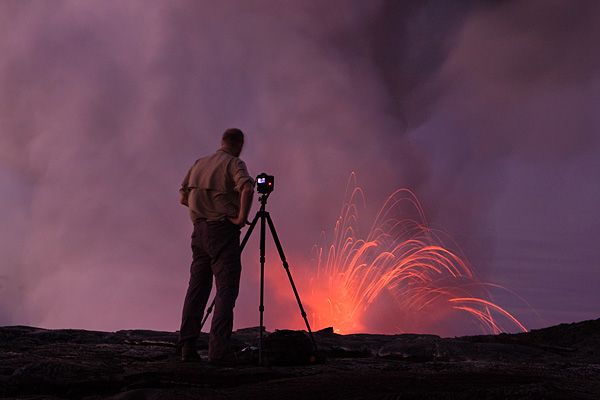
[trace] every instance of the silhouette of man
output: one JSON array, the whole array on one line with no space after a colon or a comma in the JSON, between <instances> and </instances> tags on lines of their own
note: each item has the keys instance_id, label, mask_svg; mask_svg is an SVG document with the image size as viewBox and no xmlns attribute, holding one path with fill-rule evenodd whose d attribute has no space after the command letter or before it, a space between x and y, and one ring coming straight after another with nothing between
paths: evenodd
<instances>
[{"instance_id":1,"label":"silhouette of man","mask_svg":"<svg viewBox=\"0 0 600 400\"><path fill-rule=\"evenodd\" d=\"M196 350L196 341L200 332L200 325L212 286L213 276L216 284L216 300L209 338L209 361L213 363L226 362L233 356L229 345L233 324L233 311L238 294L241 269L240 229L246 224L253 197L254 181L250 176L244 163L239 157L244 144L244 135L241 130L233 128L225 131L222 137L221 148L212 155L198 159L190 169L182 182L180 203L187 206L194 226L192 241L193 260L191 264L189 284L183 306L180 339L183 361L200 360Z\"/></svg>"}]
</instances>

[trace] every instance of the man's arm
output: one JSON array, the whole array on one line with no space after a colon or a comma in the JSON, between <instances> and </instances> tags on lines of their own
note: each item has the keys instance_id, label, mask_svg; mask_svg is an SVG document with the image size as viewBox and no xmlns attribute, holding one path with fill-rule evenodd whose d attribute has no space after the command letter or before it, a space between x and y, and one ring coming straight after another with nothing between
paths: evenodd
<instances>
[{"instance_id":1,"label":"man's arm","mask_svg":"<svg viewBox=\"0 0 600 400\"><path fill-rule=\"evenodd\" d=\"M241 226L246 225L248 216L252 203L254 188L254 181L250 176L244 162L238 158L234 158L228 167L228 172L235 183L235 189L240 195L240 209L237 218L229 218L230 221L236 225Z\"/></svg>"},{"instance_id":2,"label":"man's arm","mask_svg":"<svg viewBox=\"0 0 600 400\"><path fill-rule=\"evenodd\" d=\"M234 224L239 226L243 226L247 223L247 219L251 208L253 197L254 189L253 191L253 186L250 182L246 182L242 187L240 194L240 210L237 218L230 218L230 221Z\"/></svg>"},{"instance_id":3,"label":"man's arm","mask_svg":"<svg viewBox=\"0 0 600 400\"><path fill-rule=\"evenodd\" d=\"M183 206L189 207L188 199L189 193L189 189L184 187L182 187L179 189L180 197L180 204L185 205Z\"/></svg>"},{"instance_id":4,"label":"man's arm","mask_svg":"<svg viewBox=\"0 0 600 400\"><path fill-rule=\"evenodd\" d=\"M193 167L188 170L188 171L183 181L179 190L180 196L180 201L179 199L180 204L185 205L183 206L189 207L188 199L189 193L189 180L191 173Z\"/></svg>"}]
</instances>

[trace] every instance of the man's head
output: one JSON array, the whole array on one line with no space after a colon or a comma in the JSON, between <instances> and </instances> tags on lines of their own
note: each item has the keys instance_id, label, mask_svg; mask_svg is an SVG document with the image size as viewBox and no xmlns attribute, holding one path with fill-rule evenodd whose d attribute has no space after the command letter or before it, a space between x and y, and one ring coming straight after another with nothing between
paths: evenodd
<instances>
[{"instance_id":1,"label":"man's head","mask_svg":"<svg viewBox=\"0 0 600 400\"><path fill-rule=\"evenodd\" d=\"M226 130L223 134L222 139L222 148L237 157L240 155L244 144L244 136L243 132L239 129L235 128L231 128Z\"/></svg>"}]
</instances>

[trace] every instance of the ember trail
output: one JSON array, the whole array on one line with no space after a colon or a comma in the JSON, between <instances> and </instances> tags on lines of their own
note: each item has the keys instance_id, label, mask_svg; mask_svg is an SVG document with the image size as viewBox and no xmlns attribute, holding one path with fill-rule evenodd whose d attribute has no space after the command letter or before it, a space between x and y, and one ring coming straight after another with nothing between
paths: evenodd
<instances>
[{"instance_id":1,"label":"ember trail","mask_svg":"<svg viewBox=\"0 0 600 400\"><path fill-rule=\"evenodd\" d=\"M387 296L387 316L391 315L393 330L397 333L418 330L425 333L432 326L459 320L469 324L476 324L479 332L495 334L510 331L528 331L517 318L491 300L490 290L502 287L479 281L467 261L449 248L442 239L443 232L428 227L422 206L413 192L408 189L398 189L389 196L380 210L366 236L360 236L358 229L359 216L358 199L364 201L364 195L352 174L340 215L336 222L331 242L313 247L316 272L304 286L310 289L303 295L311 320L311 325L317 328L332 326L338 333L366 332L370 330L366 322L373 305L380 296Z\"/></svg>"}]
</instances>

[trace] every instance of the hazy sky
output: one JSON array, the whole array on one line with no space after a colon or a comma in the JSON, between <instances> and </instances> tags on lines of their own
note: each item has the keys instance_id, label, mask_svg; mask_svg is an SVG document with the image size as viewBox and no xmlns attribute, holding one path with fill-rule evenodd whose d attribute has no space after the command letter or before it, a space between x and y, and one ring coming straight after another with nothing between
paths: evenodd
<instances>
[{"instance_id":1,"label":"hazy sky","mask_svg":"<svg viewBox=\"0 0 600 400\"><path fill-rule=\"evenodd\" d=\"M265 171L276 175L276 191L268 203L291 264L299 274L311 271L310 250L323 231L330 232L341 206L348 177L354 170L367 196L366 216L374 214L388 194L399 187L409 187L420 197L431 224L444 230L458 242L481 280L502 285L516 293L500 292L494 300L521 319L530 328L599 317L600 291L600 208L600 52L600 3L595 0L570 2L555 0L507 1L50 1L2 0L0 6L0 323L110 330L133 328L177 330L188 277L191 225L185 209L178 204L177 190L184 174L195 159L216 150L223 129L236 126L248 134L243 157L253 175ZM256 241L244 257L244 270L235 326L257 325L257 276ZM267 328L276 328L279 315L297 312L278 305L267 299Z\"/></svg>"}]
</instances>

